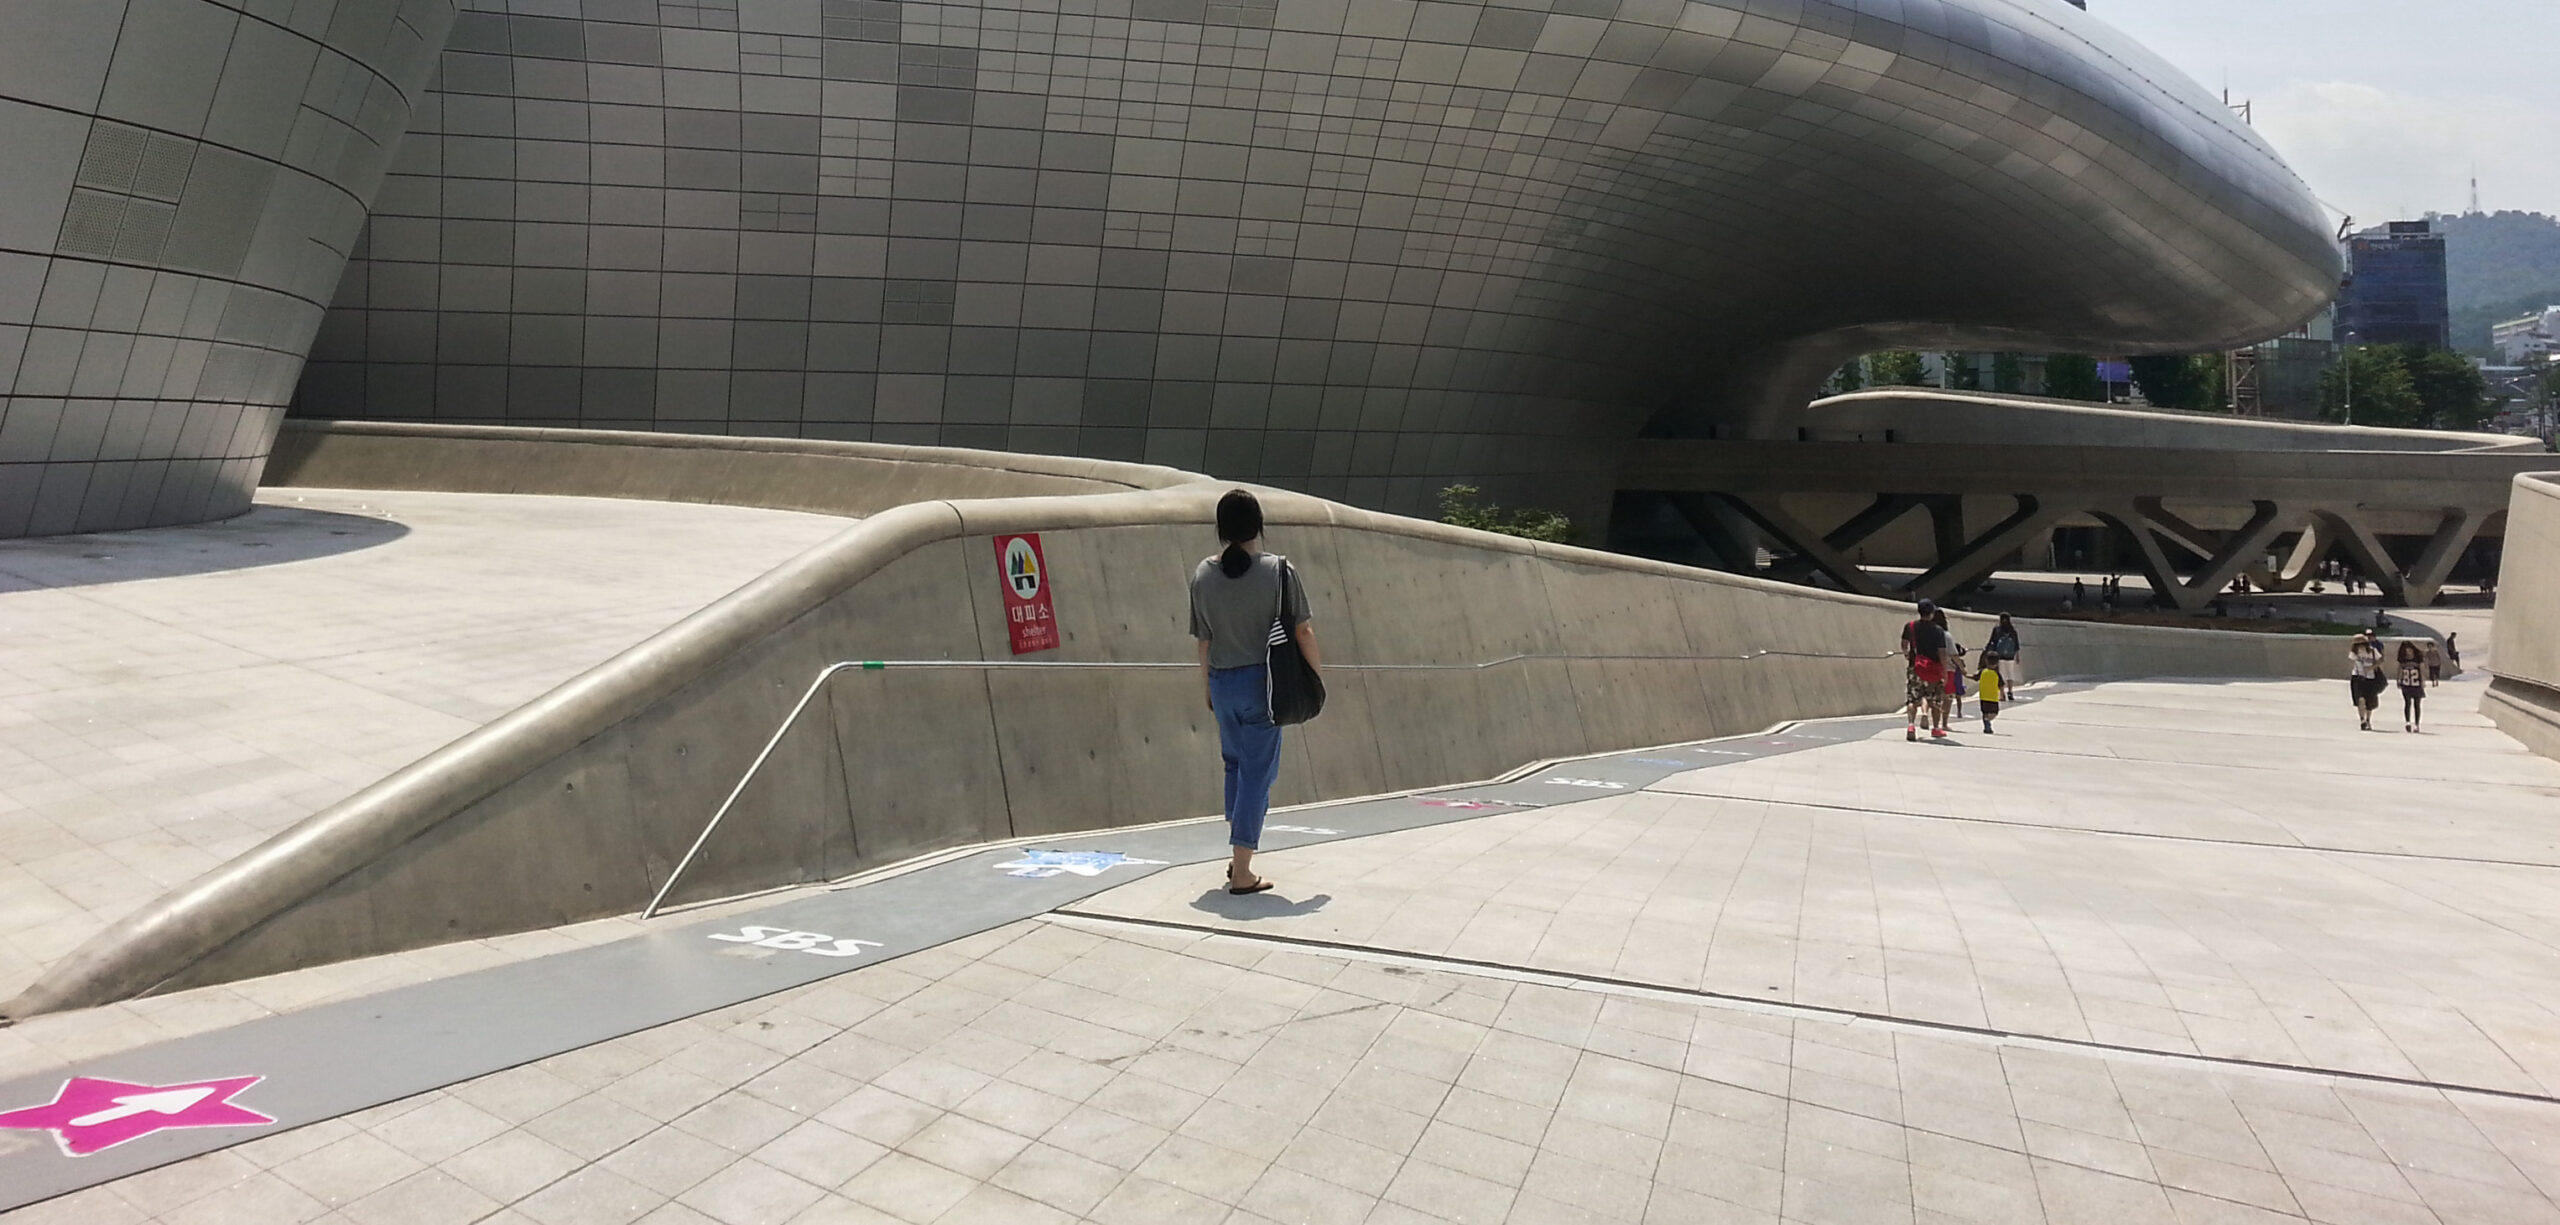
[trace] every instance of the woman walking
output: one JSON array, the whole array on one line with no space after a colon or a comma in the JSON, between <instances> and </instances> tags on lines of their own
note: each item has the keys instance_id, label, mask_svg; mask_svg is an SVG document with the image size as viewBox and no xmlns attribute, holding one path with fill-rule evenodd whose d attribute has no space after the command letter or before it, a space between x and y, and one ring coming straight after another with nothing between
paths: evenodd
<instances>
[{"instance_id":1,"label":"woman walking","mask_svg":"<svg viewBox=\"0 0 2560 1225\"><path fill-rule=\"evenodd\" d=\"M2371 731L2371 718L2377 706L2380 694L2387 683L2382 675L2383 653L2371 629L2358 631L2351 644L2349 655L2351 699L2357 711L2361 730Z\"/></svg>"},{"instance_id":2,"label":"woman walking","mask_svg":"<svg viewBox=\"0 0 2560 1225\"><path fill-rule=\"evenodd\" d=\"M1268 654L1276 621L1292 635L1310 665L1321 666L1304 590L1286 558L1262 550L1263 515L1252 493L1234 489L1217 503L1216 525L1224 550L1198 564L1190 581L1191 632L1197 641L1208 707L1215 714L1224 766L1224 796L1232 850L1227 885L1230 894L1251 894L1272 888L1272 882L1253 873L1251 864L1267 814L1281 747L1281 729L1271 716Z\"/></svg>"},{"instance_id":3,"label":"woman walking","mask_svg":"<svg viewBox=\"0 0 2560 1225\"><path fill-rule=\"evenodd\" d=\"M2404 731L2414 733L2420 732L2422 706L2426 688L2424 652L2415 641L2403 640L2397 651L2397 680L2403 700L2404 714Z\"/></svg>"}]
</instances>

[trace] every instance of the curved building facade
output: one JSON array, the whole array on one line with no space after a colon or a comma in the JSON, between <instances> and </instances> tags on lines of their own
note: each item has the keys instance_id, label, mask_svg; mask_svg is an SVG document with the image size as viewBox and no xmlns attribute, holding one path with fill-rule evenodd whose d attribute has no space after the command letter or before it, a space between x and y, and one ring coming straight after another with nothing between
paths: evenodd
<instances>
[{"instance_id":1,"label":"curved building facade","mask_svg":"<svg viewBox=\"0 0 2560 1225\"><path fill-rule=\"evenodd\" d=\"M314 416L775 434L973 446L1153 461L1409 511L1458 480L1501 498L1594 513L1636 436L1753 436L1779 431L1841 359L1885 344L2120 351L2224 346L2286 331L2327 301L2338 260L2305 187L2202 89L2062 0L1457 0L541 0L462 13L311 349L295 411Z\"/></svg>"},{"instance_id":2,"label":"curved building facade","mask_svg":"<svg viewBox=\"0 0 2560 1225\"><path fill-rule=\"evenodd\" d=\"M302 0L298 3L219 3L212 0L85 0L79 3L9 3L0 51L0 365L0 537L137 527L216 519L244 511L371 196L433 68L454 14L453 0Z\"/></svg>"}]
</instances>

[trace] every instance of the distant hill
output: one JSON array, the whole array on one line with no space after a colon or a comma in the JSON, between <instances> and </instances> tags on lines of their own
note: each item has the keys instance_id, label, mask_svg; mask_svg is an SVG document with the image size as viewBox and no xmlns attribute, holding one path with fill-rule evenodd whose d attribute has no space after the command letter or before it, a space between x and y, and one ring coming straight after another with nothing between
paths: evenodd
<instances>
[{"instance_id":1,"label":"distant hill","mask_svg":"<svg viewBox=\"0 0 2560 1225\"><path fill-rule=\"evenodd\" d=\"M2457 311L2507 303L2560 291L2560 219L2537 213L2505 211L2435 218L2440 229L2446 234L2450 306Z\"/></svg>"},{"instance_id":2,"label":"distant hill","mask_svg":"<svg viewBox=\"0 0 2560 1225\"><path fill-rule=\"evenodd\" d=\"M2560 302L2560 218L2529 212L2505 211L2459 215L2433 215L2429 217L2447 237L2448 289L2454 348L2483 355L2490 353L2490 325Z\"/></svg>"}]
</instances>

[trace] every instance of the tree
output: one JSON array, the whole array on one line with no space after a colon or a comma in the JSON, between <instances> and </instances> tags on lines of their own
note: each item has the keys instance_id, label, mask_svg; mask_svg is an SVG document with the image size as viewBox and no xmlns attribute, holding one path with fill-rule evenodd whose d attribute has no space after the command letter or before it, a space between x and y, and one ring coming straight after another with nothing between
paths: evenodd
<instances>
[{"instance_id":1,"label":"tree","mask_svg":"<svg viewBox=\"0 0 2560 1225\"><path fill-rule=\"evenodd\" d=\"M1871 377L1877 386L1927 386L1927 378L1924 361L1920 353L1908 350L1892 350L1873 355L1868 359Z\"/></svg>"},{"instance_id":2,"label":"tree","mask_svg":"<svg viewBox=\"0 0 2560 1225\"><path fill-rule=\"evenodd\" d=\"M2485 377L2469 360L2453 352L2420 345L2349 346L2338 363L2323 374L2320 384L2321 415L2330 420L2347 420L2347 396L2351 389L2353 423L2382 427L2472 430L2482 428L2504 405L2487 397Z\"/></svg>"},{"instance_id":3,"label":"tree","mask_svg":"<svg viewBox=\"0 0 2560 1225\"><path fill-rule=\"evenodd\" d=\"M2015 353L2002 352L1994 355L1991 365L1992 389L1997 393L2016 394L2024 390L2024 366Z\"/></svg>"},{"instance_id":4,"label":"tree","mask_svg":"<svg viewBox=\"0 0 2560 1225\"><path fill-rule=\"evenodd\" d=\"M2106 399L2105 387L2099 378L2095 359L2086 355L2072 354L2054 354L2048 356L2045 368L2045 394L2053 398L2100 402Z\"/></svg>"},{"instance_id":5,"label":"tree","mask_svg":"<svg viewBox=\"0 0 2560 1225\"><path fill-rule=\"evenodd\" d=\"M1472 485L1456 484L1444 488L1439 495L1441 521L1448 524L1553 543L1572 543L1575 530L1569 517L1555 512L1533 508L1505 509L1494 503L1480 501L1480 490Z\"/></svg>"},{"instance_id":6,"label":"tree","mask_svg":"<svg viewBox=\"0 0 2560 1225\"><path fill-rule=\"evenodd\" d=\"M1950 351L1942 355L1945 387L1952 390L1979 390L1982 386L1979 371L1971 354Z\"/></svg>"},{"instance_id":7,"label":"tree","mask_svg":"<svg viewBox=\"0 0 2560 1225\"><path fill-rule=\"evenodd\" d=\"M2457 353L2420 346L2400 346L2400 358L2421 407L2421 422L2428 428L2447 430L2474 430L2483 427L2500 409L2503 403L2487 398L2485 377L2477 367Z\"/></svg>"},{"instance_id":8,"label":"tree","mask_svg":"<svg viewBox=\"0 0 2560 1225\"><path fill-rule=\"evenodd\" d=\"M1865 384L1865 380L1862 361L1853 359L1838 369L1831 380L1836 394L1847 394L1861 390Z\"/></svg>"},{"instance_id":9,"label":"tree","mask_svg":"<svg viewBox=\"0 0 2560 1225\"><path fill-rule=\"evenodd\" d=\"M2318 393L2322 418L2380 427L2412 428L2420 425L2424 410L2398 350L2387 346L2351 346L2343 350L2339 361L2321 374Z\"/></svg>"},{"instance_id":10,"label":"tree","mask_svg":"<svg viewBox=\"0 0 2560 1225\"><path fill-rule=\"evenodd\" d=\"M2130 362L2133 381L2148 402L2157 407L2196 411L2210 411L2222 407L2223 362L2220 354L2135 356Z\"/></svg>"}]
</instances>

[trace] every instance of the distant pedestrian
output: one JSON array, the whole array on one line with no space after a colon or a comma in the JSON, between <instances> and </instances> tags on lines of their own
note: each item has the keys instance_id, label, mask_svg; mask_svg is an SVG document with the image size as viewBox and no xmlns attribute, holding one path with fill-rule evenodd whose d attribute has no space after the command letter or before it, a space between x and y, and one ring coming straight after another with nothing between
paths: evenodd
<instances>
[{"instance_id":1,"label":"distant pedestrian","mask_svg":"<svg viewBox=\"0 0 2560 1225\"><path fill-rule=\"evenodd\" d=\"M2076 608L2085 607L2087 603L2087 592L2084 580L2079 577L2075 577L2072 584L2071 607Z\"/></svg>"},{"instance_id":2,"label":"distant pedestrian","mask_svg":"<svg viewBox=\"0 0 2560 1225\"><path fill-rule=\"evenodd\" d=\"M2378 704L2379 696L2388 683L2382 673L2384 655L2371 630L2359 630L2351 642L2349 655L2351 700L2356 708L2361 730L2370 731L2372 716Z\"/></svg>"},{"instance_id":3,"label":"distant pedestrian","mask_svg":"<svg viewBox=\"0 0 2560 1225\"><path fill-rule=\"evenodd\" d=\"M1310 665L1321 666L1304 590L1287 558L1262 550L1263 514L1252 493L1235 489L1217 504L1216 523L1225 549L1197 565L1190 580L1191 632L1197 641L1207 704L1216 717L1224 769L1225 812L1231 828L1228 891L1236 895L1271 889L1272 882L1253 873L1251 864L1265 821L1278 768L1283 733L1271 713L1269 651L1277 630L1286 627Z\"/></svg>"},{"instance_id":4,"label":"distant pedestrian","mask_svg":"<svg viewBox=\"0 0 2560 1225\"><path fill-rule=\"evenodd\" d=\"M2441 683L2444 658L2442 649L2436 640L2428 639L2423 644L2423 651L2428 682L2432 685Z\"/></svg>"},{"instance_id":5,"label":"distant pedestrian","mask_svg":"<svg viewBox=\"0 0 2560 1225\"><path fill-rule=\"evenodd\" d=\"M1932 708L1942 692L1949 640L1947 634L1933 619L1936 608L1933 600L1923 599L1918 602L1915 617L1902 628L1901 646L1906 662L1906 741L1916 741L1924 710ZM1933 722L1931 728L1932 738L1943 738L1946 733Z\"/></svg>"},{"instance_id":6,"label":"distant pedestrian","mask_svg":"<svg viewBox=\"0 0 2560 1225\"><path fill-rule=\"evenodd\" d=\"M2005 682L1998 668L1998 662L1988 658L1986 652L1986 658L1975 678L1977 685L1977 700L1984 734L1993 734L1995 730L1993 724L2000 712L2006 693Z\"/></svg>"},{"instance_id":7,"label":"distant pedestrian","mask_svg":"<svg viewBox=\"0 0 2560 1225\"><path fill-rule=\"evenodd\" d=\"M2424 677L2424 653L2415 641L2402 640L2397 652L2397 679L2404 706L2404 731L2415 734L2420 730L2421 714L2426 688Z\"/></svg>"},{"instance_id":8,"label":"distant pedestrian","mask_svg":"<svg viewBox=\"0 0 2560 1225\"><path fill-rule=\"evenodd\" d=\"M2458 632L2447 633L2444 643L2444 652L2449 662L2458 672L2461 667L2461 659L2458 648Z\"/></svg>"}]
</instances>

